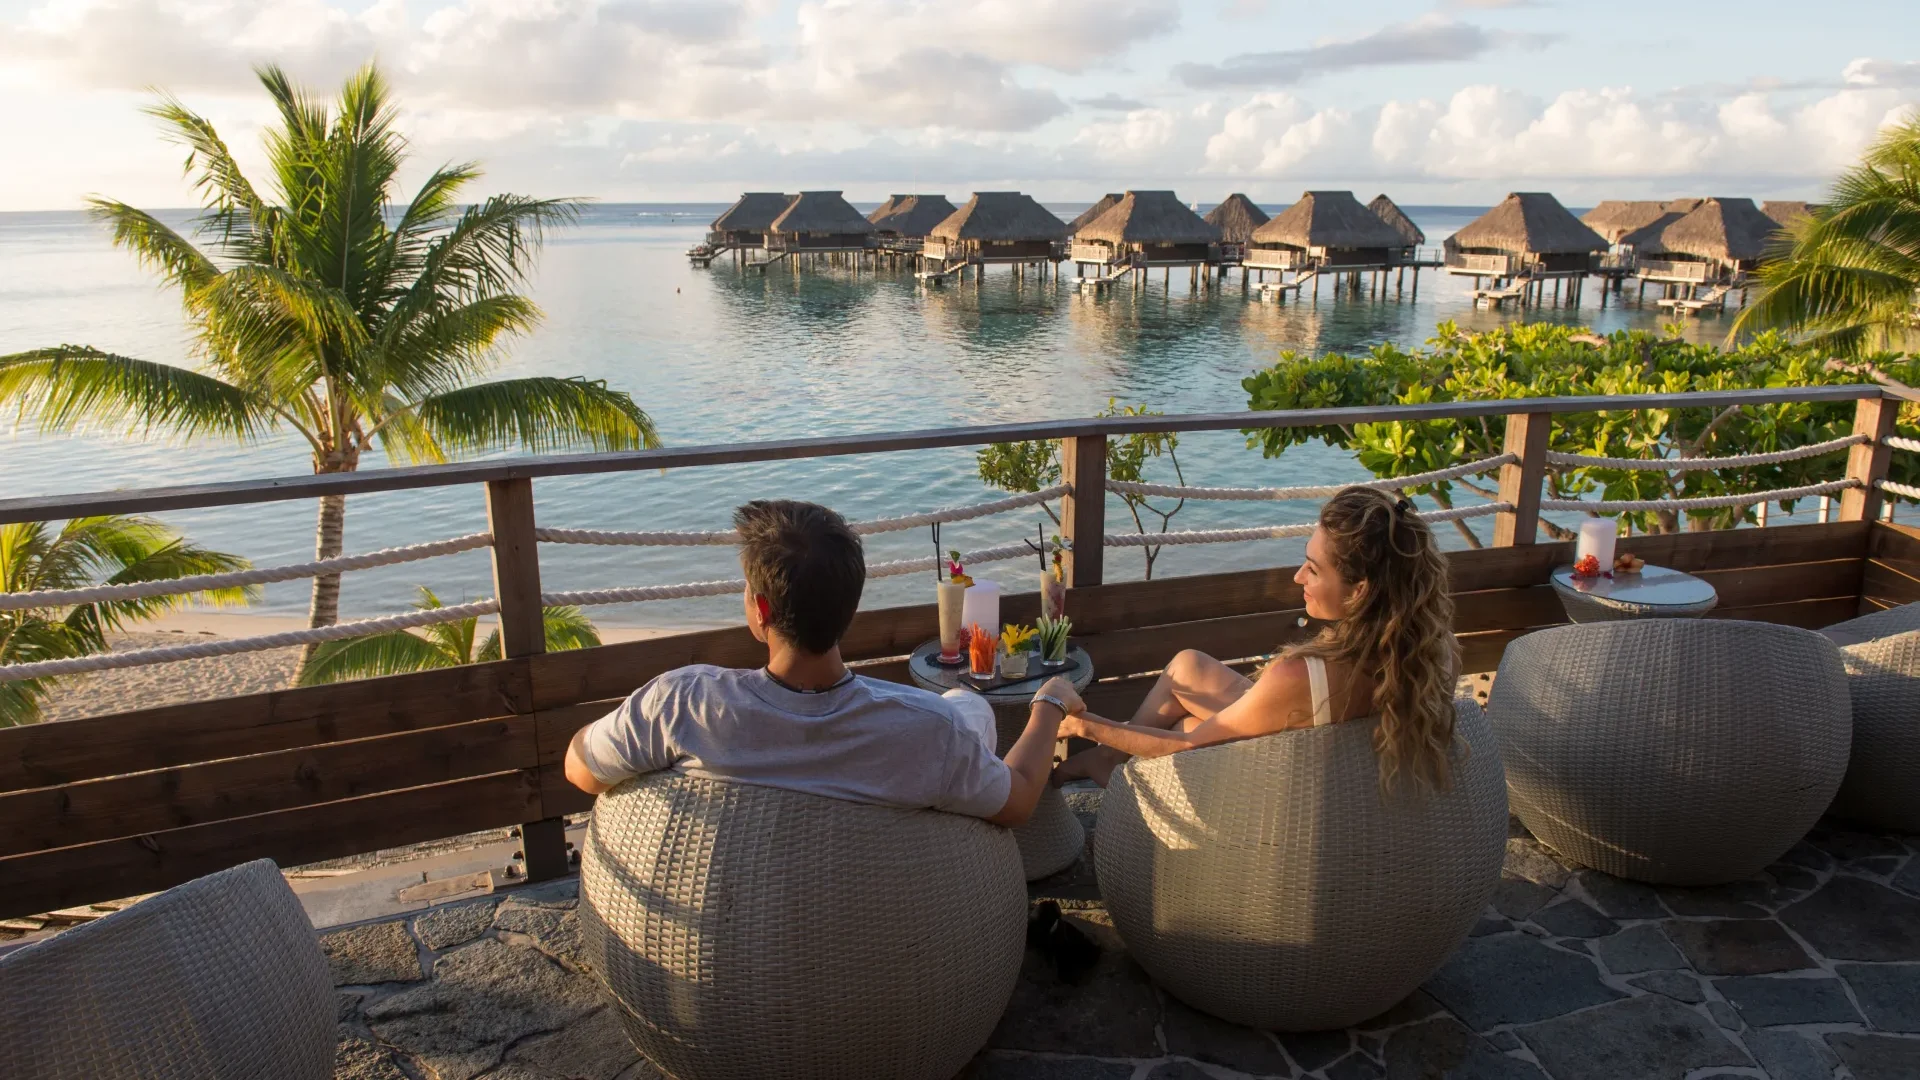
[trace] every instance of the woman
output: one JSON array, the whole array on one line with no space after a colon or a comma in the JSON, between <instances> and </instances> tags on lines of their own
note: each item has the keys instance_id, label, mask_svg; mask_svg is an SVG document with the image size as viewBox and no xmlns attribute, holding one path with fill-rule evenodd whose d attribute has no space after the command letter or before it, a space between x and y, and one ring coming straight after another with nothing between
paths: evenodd
<instances>
[{"instance_id":1,"label":"woman","mask_svg":"<svg viewBox=\"0 0 1920 1080\"><path fill-rule=\"evenodd\" d=\"M1294 582L1302 586L1307 615L1332 624L1313 640L1285 650L1252 681L1206 654L1188 649L1176 655L1128 724L1084 713L1066 718L1059 734L1088 738L1102 745L1070 757L1055 769L1055 783L1088 776L1104 786L1114 768L1130 756L1153 757L1217 743L1372 716L1380 718L1374 738L1383 788L1407 780L1420 791L1446 788L1453 733L1456 654L1446 566L1428 527L1408 502L1369 488L1348 487L1325 503Z\"/></svg>"}]
</instances>

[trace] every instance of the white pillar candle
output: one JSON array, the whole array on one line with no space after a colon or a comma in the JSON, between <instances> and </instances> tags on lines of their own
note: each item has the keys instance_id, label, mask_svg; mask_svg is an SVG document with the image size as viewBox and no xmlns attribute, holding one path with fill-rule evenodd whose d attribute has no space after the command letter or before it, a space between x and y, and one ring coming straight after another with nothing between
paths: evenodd
<instances>
[{"instance_id":1,"label":"white pillar candle","mask_svg":"<svg viewBox=\"0 0 1920 1080\"><path fill-rule=\"evenodd\" d=\"M997 639L1000 631L999 611L1000 605L1000 588L998 582L981 580L966 589L962 609L962 626L969 629L977 624L987 636Z\"/></svg>"},{"instance_id":2,"label":"white pillar candle","mask_svg":"<svg viewBox=\"0 0 1920 1080\"><path fill-rule=\"evenodd\" d=\"M1576 549L1576 564L1588 555L1596 557L1601 572L1612 571L1617 534L1617 523L1611 518L1590 518L1581 521Z\"/></svg>"}]
</instances>

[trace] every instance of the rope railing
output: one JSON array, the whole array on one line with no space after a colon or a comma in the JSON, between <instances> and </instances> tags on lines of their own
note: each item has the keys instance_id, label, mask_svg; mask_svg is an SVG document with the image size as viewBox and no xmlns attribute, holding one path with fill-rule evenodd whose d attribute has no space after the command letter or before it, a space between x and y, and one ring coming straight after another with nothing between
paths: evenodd
<instances>
[{"instance_id":1,"label":"rope railing","mask_svg":"<svg viewBox=\"0 0 1920 1080\"><path fill-rule=\"evenodd\" d=\"M1920 488L1888 480L1880 480L1875 483L1875 487L1888 493L1911 499L1920 500Z\"/></svg>"},{"instance_id":2,"label":"rope railing","mask_svg":"<svg viewBox=\"0 0 1920 1080\"><path fill-rule=\"evenodd\" d=\"M0 682L79 674L177 661L213 657L353 638L467 619L499 612L498 600L488 600L279 633L98 654L67 659L0 665Z\"/></svg>"},{"instance_id":3,"label":"rope railing","mask_svg":"<svg viewBox=\"0 0 1920 1080\"><path fill-rule=\"evenodd\" d=\"M72 589L11 593L0 593L0 612L54 608L173 595L180 595L289 580L408 562L490 546L493 540L489 533L476 533L455 538L297 564L143 582Z\"/></svg>"},{"instance_id":4,"label":"rope railing","mask_svg":"<svg viewBox=\"0 0 1920 1080\"><path fill-rule=\"evenodd\" d=\"M1612 500L1590 501L1574 499L1541 499L1541 510L1604 513L1653 511L1685 511L1730 508L1833 494L1861 486L1858 480L1850 478L1811 485L1761 492L1690 498L1649 500Z\"/></svg>"},{"instance_id":5,"label":"rope railing","mask_svg":"<svg viewBox=\"0 0 1920 1080\"><path fill-rule=\"evenodd\" d=\"M1154 484L1109 480L1105 484L1107 491L1123 494L1231 501L1276 501L1330 497L1347 487L1364 487L1382 490L1390 490L1446 481L1488 471L1520 460L1513 453L1504 453L1492 457L1425 473L1344 484L1269 488L1241 488Z\"/></svg>"},{"instance_id":6,"label":"rope railing","mask_svg":"<svg viewBox=\"0 0 1920 1080\"><path fill-rule=\"evenodd\" d=\"M1601 468L1623 470L1672 472L1751 467L1804 459L1838 451L1870 441L1865 434L1853 434L1844 437L1781 451L1740 455L1655 459L1606 457L1549 451L1546 456L1548 465L1572 468Z\"/></svg>"},{"instance_id":7,"label":"rope railing","mask_svg":"<svg viewBox=\"0 0 1920 1080\"><path fill-rule=\"evenodd\" d=\"M1061 484L991 502L943 509L899 517L851 523L852 530L859 535L874 535L906 530L926 525L972 520L1034 505L1071 493L1072 485ZM541 542L613 546L730 546L738 543L738 533L732 530L705 532L633 532L537 528L534 536Z\"/></svg>"},{"instance_id":8,"label":"rope railing","mask_svg":"<svg viewBox=\"0 0 1920 1080\"><path fill-rule=\"evenodd\" d=\"M1907 451L1920 451L1920 440L1899 436L1890 436L1881 441L1891 448Z\"/></svg>"},{"instance_id":9,"label":"rope railing","mask_svg":"<svg viewBox=\"0 0 1920 1080\"><path fill-rule=\"evenodd\" d=\"M1254 540L1290 538L1310 535L1316 526L1313 522L1296 524L1235 529L1178 531L1158 533L1108 535L1104 545L1111 547L1151 547L1173 545L1241 542ZM1417 513L1418 517L1431 524L1480 517L1513 510L1513 505L1505 501Z\"/></svg>"}]
</instances>

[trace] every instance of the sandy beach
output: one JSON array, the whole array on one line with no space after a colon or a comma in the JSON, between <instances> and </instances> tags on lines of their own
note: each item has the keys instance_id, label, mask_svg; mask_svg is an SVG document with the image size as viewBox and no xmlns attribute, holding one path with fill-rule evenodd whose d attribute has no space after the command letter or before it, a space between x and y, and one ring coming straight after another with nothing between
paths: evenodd
<instances>
[{"instance_id":1,"label":"sandy beach","mask_svg":"<svg viewBox=\"0 0 1920 1080\"><path fill-rule=\"evenodd\" d=\"M97 672L63 681L45 703L43 713L46 721L74 719L166 705L284 689L291 683L299 653L298 647ZM198 640L252 636L304 628L306 619L210 611L174 612L112 639L115 651L160 647ZM654 628L598 626L601 638L607 644L647 639L685 631L686 627ZM483 620L480 632L483 636L490 624Z\"/></svg>"}]
</instances>

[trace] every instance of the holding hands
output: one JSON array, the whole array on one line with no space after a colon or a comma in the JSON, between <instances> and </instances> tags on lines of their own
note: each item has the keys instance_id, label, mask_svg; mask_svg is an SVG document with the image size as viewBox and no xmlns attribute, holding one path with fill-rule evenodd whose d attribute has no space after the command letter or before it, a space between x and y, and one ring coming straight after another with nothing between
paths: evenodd
<instances>
[{"instance_id":1,"label":"holding hands","mask_svg":"<svg viewBox=\"0 0 1920 1080\"><path fill-rule=\"evenodd\" d=\"M1069 679L1057 676L1048 680L1037 692L1035 702L1041 702L1045 698L1053 698L1063 706L1065 714L1058 728L1059 737L1079 735L1084 726L1079 715L1085 711L1085 703Z\"/></svg>"}]
</instances>

